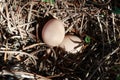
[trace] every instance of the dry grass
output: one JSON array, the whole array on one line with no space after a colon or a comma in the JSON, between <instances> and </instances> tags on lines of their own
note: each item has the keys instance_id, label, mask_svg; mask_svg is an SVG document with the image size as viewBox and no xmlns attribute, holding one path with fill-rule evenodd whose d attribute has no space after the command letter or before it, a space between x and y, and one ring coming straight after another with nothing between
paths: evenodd
<instances>
[{"instance_id":1,"label":"dry grass","mask_svg":"<svg viewBox=\"0 0 120 80\"><path fill-rule=\"evenodd\" d=\"M56 0L54 4L46 3L39 0L8 0L6 1L4 0L0 2L0 76L1 80L7 80L7 78L14 78L14 80L23 80L29 77L30 80L43 80L41 79L47 80L51 79L56 80L115 80L120 74L120 47L119 49L120 43L120 14L116 14L112 13L112 1L110 0L100 2L96 0L73 0L75 1L69 0ZM88 43L84 43L85 45L84 49L82 53L71 54L67 54L64 50L57 47L52 48L47 46L42 40L41 35L41 31L44 24L51 18L56 18L62 20L65 24L66 34L72 34L76 35L84 40L85 36L90 36L92 42Z\"/></svg>"}]
</instances>

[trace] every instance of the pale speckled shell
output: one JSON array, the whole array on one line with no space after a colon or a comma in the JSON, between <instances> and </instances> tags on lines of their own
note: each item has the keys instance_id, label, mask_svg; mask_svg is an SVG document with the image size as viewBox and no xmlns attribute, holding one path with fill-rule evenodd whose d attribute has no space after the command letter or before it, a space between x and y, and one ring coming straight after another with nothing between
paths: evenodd
<instances>
[{"instance_id":1,"label":"pale speckled shell","mask_svg":"<svg viewBox=\"0 0 120 80\"><path fill-rule=\"evenodd\" d=\"M63 40L65 35L65 31L63 22L59 21L61 20L54 19L52 19L48 21L44 26L42 32L42 38L43 40L47 45L52 47L57 46L60 44L61 44L61 43Z\"/></svg>"},{"instance_id":2,"label":"pale speckled shell","mask_svg":"<svg viewBox=\"0 0 120 80\"><path fill-rule=\"evenodd\" d=\"M80 44L75 42L81 42L82 41L79 37L72 35L66 35L64 39L60 45L61 48L65 49L65 51L69 52L75 54L73 53L82 52L82 49L83 45L78 47L79 48L74 48L76 47Z\"/></svg>"}]
</instances>

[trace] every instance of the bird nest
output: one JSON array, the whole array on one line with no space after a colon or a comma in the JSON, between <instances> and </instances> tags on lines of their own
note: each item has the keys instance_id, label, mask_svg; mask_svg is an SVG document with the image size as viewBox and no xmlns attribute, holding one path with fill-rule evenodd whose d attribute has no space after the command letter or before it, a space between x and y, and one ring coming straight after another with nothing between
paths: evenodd
<instances>
[{"instance_id":1,"label":"bird nest","mask_svg":"<svg viewBox=\"0 0 120 80\"><path fill-rule=\"evenodd\" d=\"M116 80L120 80L120 47L119 49L120 43L120 14L114 12L114 6L118 3L111 0L54 0L8 0L4 0L0 2L0 76L1 80L26 80L24 79L31 80ZM72 34L77 36L83 39L85 45L82 53L78 52L79 53L73 54L69 53L58 47L50 47L46 45L43 41L41 37L41 31L44 24L51 18L61 19L65 24L65 28L66 34Z\"/></svg>"}]
</instances>

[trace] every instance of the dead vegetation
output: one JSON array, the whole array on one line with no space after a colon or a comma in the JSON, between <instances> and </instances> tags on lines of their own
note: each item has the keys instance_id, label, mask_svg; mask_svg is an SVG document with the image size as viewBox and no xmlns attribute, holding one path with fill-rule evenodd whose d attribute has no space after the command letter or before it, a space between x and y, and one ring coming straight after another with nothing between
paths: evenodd
<instances>
[{"instance_id":1,"label":"dead vegetation","mask_svg":"<svg viewBox=\"0 0 120 80\"><path fill-rule=\"evenodd\" d=\"M116 14L112 12L113 4L112 0L107 0L105 3L105 0L56 0L53 4L41 1L42 0L0 0L0 76L1 80L25 80L23 79L32 80L50 80L48 79L57 80L120 80L120 47L119 49L120 43L120 14ZM42 40L41 35L41 31L44 24L51 18L55 18L60 19L65 23L66 34L72 34L76 35L80 37L84 40L86 35L90 37L90 43L83 42L86 45L82 54L78 53L74 54L68 54L63 50L58 47L52 48L48 47Z\"/></svg>"}]
</instances>

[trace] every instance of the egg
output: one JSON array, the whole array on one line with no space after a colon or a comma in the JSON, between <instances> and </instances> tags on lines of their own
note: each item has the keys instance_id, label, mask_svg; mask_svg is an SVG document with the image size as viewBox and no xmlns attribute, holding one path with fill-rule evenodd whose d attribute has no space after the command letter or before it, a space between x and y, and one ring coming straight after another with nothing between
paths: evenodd
<instances>
[{"instance_id":1,"label":"egg","mask_svg":"<svg viewBox=\"0 0 120 80\"><path fill-rule=\"evenodd\" d=\"M73 35L66 35L64 39L60 45L60 47L64 49L66 51L70 53L73 53L74 54L78 52L82 52L82 49L84 45L80 43L83 41L78 37ZM81 45L80 46L80 44L81 44Z\"/></svg>"},{"instance_id":2,"label":"egg","mask_svg":"<svg viewBox=\"0 0 120 80\"><path fill-rule=\"evenodd\" d=\"M48 21L44 26L42 30L42 38L45 43L49 46L52 47L60 45L63 40L65 36L65 31L63 22L57 19L52 19Z\"/></svg>"}]
</instances>

